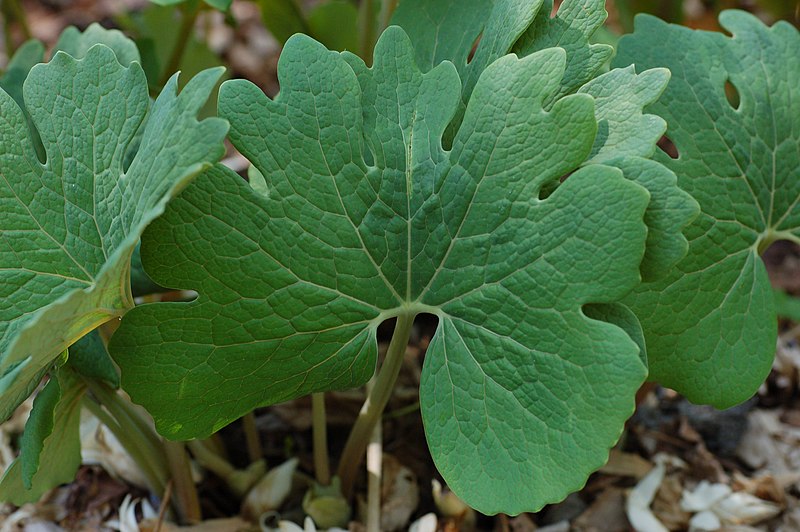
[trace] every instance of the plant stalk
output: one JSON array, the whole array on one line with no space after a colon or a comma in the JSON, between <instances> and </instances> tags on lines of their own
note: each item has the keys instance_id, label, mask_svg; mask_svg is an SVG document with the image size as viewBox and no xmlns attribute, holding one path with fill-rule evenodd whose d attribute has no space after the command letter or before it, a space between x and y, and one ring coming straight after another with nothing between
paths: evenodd
<instances>
[{"instance_id":1,"label":"plant stalk","mask_svg":"<svg viewBox=\"0 0 800 532\"><path fill-rule=\"evenodd\" d=\"M374 0L362 0L359 7L358 20L359 54L367 65L371 67L376 37L376 17Z\"/></svg>"},{"instance_id":2,"label":"plant stalk","mask_svg":"<svg viewBox=\"0 0 800 532\"><path fill-rule=\"evenodd\" d=\"M184 443L164 440L164 448L172 478L176 510L182 522L190 525L200 523L202 519L199 498L192 476L190 464Z\"/></svg>"},{"instance_id":3,"label":"plant stalk","mask_svg":"<svg viewBox=\"0 0 800 532\"><path fill-rule=\"evenodd\" d=\"M185 522L192 523L201 521L199 499L191 475L188 460L182 443L162 441L155 433L149 423L136 412L132 405L104 383L90 379L85 379L91 391L119 423L121 428L127 428L125 433L144 455L150 465L163 479L159 494L162 495L168 479L167 471L171 476L174 487L174 503L179 515Z\"/></svg>"},{"instance_id":4,"label":"plant stalk","mask_svg":"<svg viewBox=\"0 0 800 532\"><path fill-rule=\"evenodd\" d=\"M325 397L324 393L312 393L312 423L314 464L317 483L323 486L330 486L331 479L328 455Z\"/></svg>"},{"instance_id":5,"label":"plant stalk","mask_svg":"<svg viewBox=\"0 0 800 532\"><path fill-rule=\"evenodd\" d=\"M24 40L29 40L32 36L31 31L24 10L20 4L20 0L0 0L2 7L2 12L4 20L4 30L6 53L8 60L12 57L16 49L12 31L12 23L17 22L23 34Z\"/></svg>"},{"instance_id":6,"label":"plant stalk","mask_svg":"<svg viewBox=\"0 0 800 532\"><path fill-rule=\"evenodd\" d=\"M95 400L85 395L82 404L110 430L125 449L139 466L147 480L153 493L160 497L164 494L167 481L166 471L155 466L158 461L153 457L149 456L149 446L142 444L135 429L124 430L118 421L101 407Z\"/></svg>"},{"instance_id":7,"label":"plant stalk","mask_svg":"<svg viewBox=\"0 0 800 532\"><path fill-rule=\"evenodd\" d=\"M382 0L381 10L379 17L379 29L378 34L382 33L389 25L393 14L398 4L398 0Z\"/></svg>"},{"instance_id":8,"label":"plant stalk","mask_svg":"<svg viewBox=\"0 0 800 532\"><path fill-rule=\"evenodd\" d=\"M341 479L343 495L347 498L352 497L356 477L373 429L380 420L383 411L391 395L402 365L414 320L414 314L401 314L398 318L385 359L376 377L374 386L367 398L351 431L342 454L338 468L338 475Z\"/></svg>"},{"instance_id":9,"label":"plant stalk","mask_svg":"<svg viewBox=\"0 0 800 532\"><path fill-rule=\"evenodd\" d=\"M178 71L190 38L191 40L195 24L200 11L200 4L199 0L190 0L190 2L181 5L180 10L182 19L175 45L165 68L162 72L159 82L159 86L163 87L174 73Z\"/></svg>"},{"instance_id":10,"label":"plant stalk","mask_svg":"<svg viewBox=\"0 0 800 532\"><path fill-rule=\"evenodd\" d=\"M366 453L367 471L367 480L368 484L367 493L367 511L366 526L367 532L380 532L381 493L382 459L382 429L381 416L379 416L378 421L373 428ZM368 383L367 387L368 393L374 390L374 379Z\"/></svg>"},{"instance_id":11,"label":"plant stalk","mask_svg":"<svg viewBox=\"0 0 800 532\"><path fill-rule=\"evenodd\" d=\"M136 432L137 437L142 439L142 445L146 446L149 452L153 457L158 468L163 471L167 472L167 465L164 457L161 440L154 432L152 427L135 411L131 405L105 383L91 379L85 379L91 391L97 399L114 417L119 422L120 426Z\"/></svg>"},{"instance_id":12,"label":"plant stalk","mask_svg":"<svg viewBox=\"0 0 800 532\"><path fill-rule=\"evenodd\" d=\"M236 471L233 465L210 449L206 444L199 440L191 440L186 443L198 464L221 478L226 479Z\"/></svg>"},{"instance_id":13,"label":"plant stalk","mask_svg":"<svg viewBox=\"0 0 800 532\"><path fill-rule=\"evenodd\" d=\"M248 456L250 463L256 462L262 458L263 452L259 435L255 420L255 415L253 411L250 411L242 417L242 426L245 437Z\"/></svg>"}]
</instances>

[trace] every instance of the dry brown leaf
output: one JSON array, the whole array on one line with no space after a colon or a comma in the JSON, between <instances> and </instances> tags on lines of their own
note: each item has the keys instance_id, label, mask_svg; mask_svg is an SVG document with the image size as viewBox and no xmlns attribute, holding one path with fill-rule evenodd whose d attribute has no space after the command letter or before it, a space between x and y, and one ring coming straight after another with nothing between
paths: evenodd
<instances>
[{"instance_id":1,"label":"dry brown leaf","mask_svg":"<svg viewBox=\"0 0 800 532\"><path fill-rule=\"evenodd\" d=\"M538 529L537 528L536 525L528 514L520 514L520 515L509 519L509 530L512 532L532 532Z\"/></svg>"},{"instance_id":2,"label":"dry brown leaf","mask_svg":"<svg viewBox=\"0 0 800 532\"><path fill-rule=\"evenodd\" d=\"M572 524L572 529L577 532L625 532L631 528L625 513L625 491L621 488L611 487L599 495L586 511L581 514Z\"/></svg>"},{"instance_id":3,"label":"dry brown leaf","mask_svg":"<svg viewBox=\"0 0 800 532\"><path fill-rule=\"evenodd\" d=\"M730 478L724 470L717 457L708 450L701 440L695 447L686 452L684 458L689 465L688 472L690 472L692 477L697 479L726 484L730 482Z\"/></svg>"},{"instance_id":4,"label":"dry brown leaf","mask_svg":"<svg viewBox=\"0 0 800 532\"><path fill-rule=\"evenodd\" d=\"M691 517L691 513L685 511L680 508L680 501L684 487L681 479L682 475L673 473L674 474L667 474L662 483L651 506L653 512L662 523L670 530L685 530L688 526L689 521Z\"/></svg>"},{"instance_id":5,"label":"dry brown leaf","mask_svg":"<svg viewBox=\"0 0 800 532\"><path fill-rule=\"evenodd\" d=\"M611 449L608 462L598 471L609 475L634 477L638 480L645 476L653 467L651 463L637 454L623 452L615 449Z\"/></svg>"},{"instance_id":6,"label":"dry brown leaf","mask_svg":"<svg viewBox=\"0 0 800 532\"><path fill-rule=\"evenodd\" d=\"M785 484L773 476L768 474L753 478L749 478L739 473L734 473L733 487L734 491L744 491L764 500L776 503L785 507L786 501ZM800 479L800 475L796 475L792 480L795 482Z\"/></svg>"}]
</instances>

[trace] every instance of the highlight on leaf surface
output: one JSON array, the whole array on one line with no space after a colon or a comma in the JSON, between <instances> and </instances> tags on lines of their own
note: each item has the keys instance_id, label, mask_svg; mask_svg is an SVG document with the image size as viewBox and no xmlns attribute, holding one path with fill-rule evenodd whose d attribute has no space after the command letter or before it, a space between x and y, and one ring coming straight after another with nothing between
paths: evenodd
<instances>
[{"instance_id":1,"label":"highlight on leaf surface","mask_svg":"<svg viewBox=\"0 0 800 532\"><path fill-rule=\"evenodd\" d=\"M583 164L606 163L619 167L628 178L636 181L650 191L652 200L647 209L646 220L649 230L645 255L641 268L643 279L653 280L669 272L686 253L689 246L681 232L700 212L695 200L677 186L677 179L671 171L660 165L640 160L652 156L656 149L656 144L667 128L663 118L642 112L644 108L658 99L669 81L669 71L663 67L637 73L630 67L600 73L612 52L611 46L590 43L590 39L606 19L605 0L564 0L552 18L553 0L481 0L429 2L425 0L404 0L398 7L393 20L408 32L414 46L416 62L424 71L444 60L453 62L462 77L462 104L468 102L476 80L491 62L512 50L521 57L552 47L562 48L566 54L566 67L558 90L549 95L545 108L558 98L571 93L587 93L594 98L598 131L591 154ZM449 145L453 126L459 124L463 111L460 106L453 123L444 136L445 145Z\"/></svg>"},{"instance_id":2,"label":"highlight on leaf surface","mask_svg":"<svg viewBox=\"0 0 800 532\"><path fill-rule=\"evenodd\" d=\"M626 301L642 321L648 348L651 378L683 393L693 402L709 403L721 408L740 403L754 394L768 374L774 355L777 327L773 298L767 273L759 254L772 242L782 239L800 242L800 32L785 21L768 27L753 16L741 11L725 11L720 17L720 24L733 35L695 30L667 24L651 16L638 15L634 34L622 38L614 65L635 65L636 69L668 67L673 76L661 99L647 109L668 121L667 135L679 152L676 160L660 150L655 159L676 173L679 185L698 201L703 212L687 230L689 252L668 277L642 286ZM726 97L726 81L733 85L740 99L736 106Z\"/></svg>"},{"instance_id":3,"label":"highlight on leaf surface","mask_svg":"<svg viewBox=\"0 0 800 532\"><path fill-rule=\"evenodd\" d=\"M77 46L77 53L86 53L81 60L59 51L50 62L32 67L22 89L24 108L41 141L46 159L39 161L23 109L5 92L0 92L0 112L4 120L0 128L0 166L4 170L0 185L0 333L0 419L6 419L33 390L61 352L98 325L119 316L133 306L129 283L130 260L143 228L163 211L165 203L194 177L222 155L226 124L218 118L199 122L194 117L220 75L220 70L206 71L195 78L177 95L177 76L172 79L151 108L144 75L129 47L128 62L103 45L81 48L79 35L67 43ZM124 163L137 132L142 134L136 155L128 167Z\"/></svg>"},{"instance_id":4,"label":"highlight on leaf surface","mask_svg":"<svg viewBox=\"0 0 800 532\"><path fill-rule=\"evenodd\" d=\"M614 304L638 284L648 231L644 219L651 195L624 172L652 170L638 157L621 157L612 164L588 164L598 134L595 98L587 93L557 98L566 68L565 51L554 47L525 57L506 56L490 64L477 82L449 151L442 148L442 137L461 102L462 84L454 65L446 61L424 73L416 65L410 40L400 28L390 27L379 40L372 69L352 54L331 52L305 35L289 39L279 61L280 93L273 101L244 79L224 83L220 94L219 113L231 123L230 139L263 178L258 191L221 165L202 175L169 205L143 236L142 261L155 283L198 292L194 302L143 305L129 312L109 344L127 392L154 415L159 432L174 439L204 437L254 408L319 391L357 387L373 374L377 357L376 328L387 319L432 312L440 323L426 355L420 392L424 424L434 460L449 485L472 506L486 513L533 511L581 487L590 472L602 465L634 407L633 396L647 375L636 316ZM539 193L570 172L570 177L544 199Z\"/></svg>"}]
</instances>

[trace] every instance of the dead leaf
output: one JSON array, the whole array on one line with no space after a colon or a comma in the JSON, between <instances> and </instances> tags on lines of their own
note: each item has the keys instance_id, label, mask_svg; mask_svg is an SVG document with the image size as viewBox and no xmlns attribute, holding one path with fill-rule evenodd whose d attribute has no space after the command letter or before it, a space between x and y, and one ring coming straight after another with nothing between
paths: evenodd
<instances>
[{"instance_id":1,"label":"dead leaf","mask_svg":"<svg viewBox=\"0 0 800 532\"><path fill-rule=\"evenodd\" d=\"M680 500L684 489L683 484L681 479L682 475L677 473L668 473L663 480L659 489L651 506L653 512L662 523L670 530L685 530L688 526L689 521L691 517L691 513L685 511L680 508Z\"/></svg>"},{"instance_id":2,"label":"dead leaf","mask_svg":"<svg viewBox=\"0 0 800 532\"><path fill-rule=\"evenodd\" d=\"M619 476L628 476L636 478L637 480L642 478L654 467L651 463L637 454L623 452L612 448L609 454L609 461L598 471L605 474Z\"/></svg>"},{"instance_id":3,"label":"dead leaf","mask_svg":"<svg viewBox=\"0 0 800 532\"><path fill-rule=\"evenodd\" d=\"M599 495L586 511L581 514L572 524L572 529L577 532L625 532L631 528L625 513L625 491L621 488L611 487Z\"/></svg>"}]
</instances>

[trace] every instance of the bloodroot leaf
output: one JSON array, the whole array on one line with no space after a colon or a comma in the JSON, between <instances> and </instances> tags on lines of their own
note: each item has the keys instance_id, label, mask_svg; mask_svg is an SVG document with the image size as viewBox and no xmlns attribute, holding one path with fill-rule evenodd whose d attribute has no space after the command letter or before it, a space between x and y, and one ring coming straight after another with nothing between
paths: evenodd
<instances>
[{"instance_id":1,"label":"bloodroot leaf","mask_svg":"<svg viewBox=\"0 0 800 532\"><path fill-rule=\"evenodd\" d=\"M649 16L638 16L634 35L621 38L616 64L638 68L669 67L673 76L662 98L648 109L668 121L667 135L677 149L677 159L660 152L655 158L677 174L680 186L698 201L703 212L688 229L689 252L670 275L657 282L644 284L626 301L640 318L646 335L651 377L699 402L726 408L749 398L756 391L770 370L775 348L776 318L769 280L759 253L777 239L800 240L800 33L788 23L780 22L769 28L754 17L738 10L723 12L719 21L734 37L670 25ZM738 91L739 103L731 102L726 94L726 81Z\"/></svg>"},{"instance_id":2,"label":"bloodroot leaf","mask_svg":"<svg viewBox=\"0 0 800 532\"><path fill-rule=\"evenodd\" d=\"M0 213L0 419L6 419L31 392L61 352L99 324L124 314L133 304L129 284L130 258L145 226L162 212L166 203L196 175L220 157L227 126L219 118L198 123L195 116L221 74L219 70L206 71L190 81L180 95L176 95L177 77L172 78L148 114L149 99L145 77L137 62L123 67L111 49L101 45L91 47L81 61L59 51L50 63L34 66L24 84L24 104L41 138L47 160L40 163L29 136L25 116L13 98L0 90ZM132 140L145 120L142 142L128 170L123 170L123 162Z\"/></svg>"},{"instance_id":3,"label":"bloodroot leaf","mask_svg":"<svg viewBox=\"0 0 800 532\"><path fill-rule=\"evenodd\" d=\"M543 105L559 89L566 63L564 50L550 49L520 59L509 55L489 65L477 83L450 151L442 149L441 138L461 99L461 83L454 66L446 61L424 74L416 67L409 38L394 26L380 38L371 70L353 55L330 52L304 35L290 38L279 61L280 95L272 101L248 81L225 82L218 107L231 124L231 140L265 178L259 193L231 172L219 167L196 180L144 234L142 252L144 265L157 283L198 291L195 302L142 305L128 314L111 342L111 353L122 368L124 389L154 414L159 431L171 438L204 437L255 407L315 392L361 385L373 374L377 352L376 329L387 318L427 313L438 315L439 325L426 356L421 387L422 414L431 451L444 479L471 505L486 513L533 511L581 486L591 471L603 464L633 408L633 395L647 374L637 345L617 323L638 331L630 311L601 311L586 316L583 306L612 304L636 286L647 233L643 217L650 195L610 165L581 165L591 152L597 127L592 96L579 94L556 100L548 110ZM572 175L546 199L539 199L539 191L571 171Z\"/></svg>"}]
</instances>

